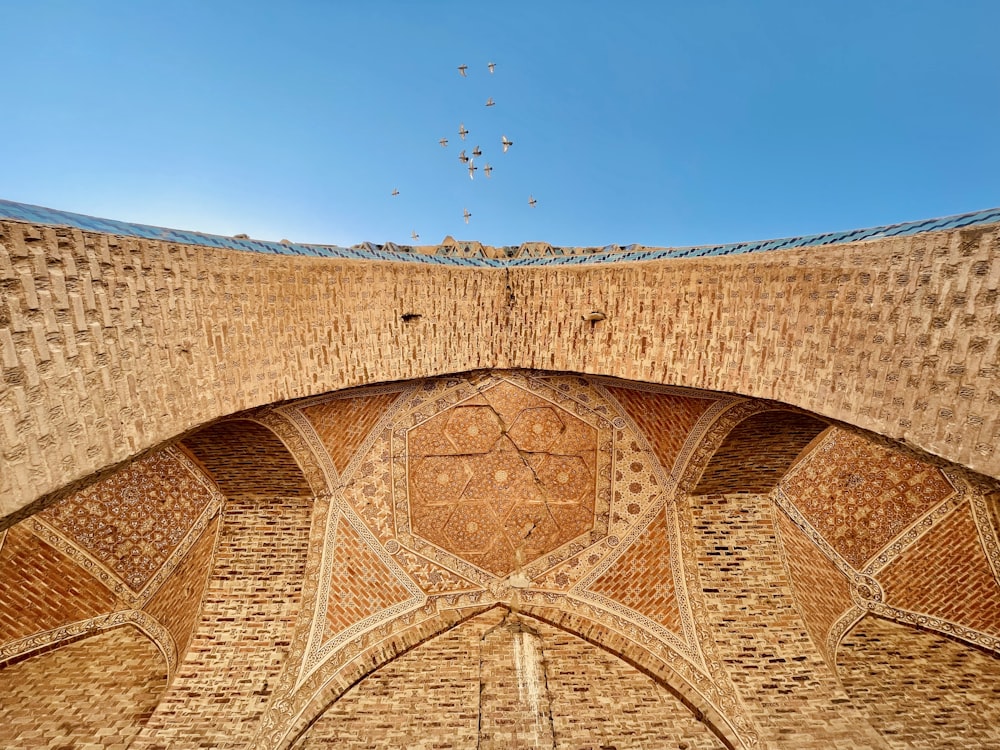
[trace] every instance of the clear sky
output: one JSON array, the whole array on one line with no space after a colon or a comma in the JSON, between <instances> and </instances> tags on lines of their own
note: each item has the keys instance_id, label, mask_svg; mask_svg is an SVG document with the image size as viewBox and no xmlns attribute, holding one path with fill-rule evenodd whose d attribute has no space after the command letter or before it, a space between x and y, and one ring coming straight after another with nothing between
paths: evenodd
<instances>
[{"instance_id":1,"label":"clear sky","mask_svg":"<svg viewBox=\"0 0 1000 750\"><path fill-rule=\"evenodd\" d=\"M0 0L0 198L110 218L215 233L344 245L368 241L438 243L447 235L501 246L536 240L567 246L641 243L655 247L718 243L858 228L1000 206L1000 1L705 1L665 2L542 0L527 2L160 0ZM457 155L479 144L483 152L473 181ZM501 153L501 134L515 142L508 153ZM458 136L460 122L471 132L464 143ZM481 170L488 161L495 169L488 181Z\"/></svg>"}]
</instances>

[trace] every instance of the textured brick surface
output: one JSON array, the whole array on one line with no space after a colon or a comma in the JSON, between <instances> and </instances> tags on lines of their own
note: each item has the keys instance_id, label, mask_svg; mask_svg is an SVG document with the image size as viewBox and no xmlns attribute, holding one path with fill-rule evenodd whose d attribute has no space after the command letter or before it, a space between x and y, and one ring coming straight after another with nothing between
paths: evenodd
<instances>
[{"instance_id":1,"label":"textured brick surface","mask_svg":"<svg viewBox=\"0 0 1000 750\"><path fill-rule=\"evenodd\" d=\"M726 437L705 468L694 492L698 494L710 494L739 492L765 493L771 490L788 470L803 450L828 425L807 415L781 411L766 411L750 417L735 427Z\"/></svg>"},{"instance_id":2,"label":"textured brick surface","mask_svg":"<svg viewBox=\"0 0 1000 750\"><path fill-rule=\"evenodd\" d=\"M624 605L655 621L675 633L681 633L681 621L677 602L670 556L670 541L665 512L661 511L618 560L591 585L590 589Z\"/></svg>"},{"instance_id":3,"label":"textured brick surface","mask_svg":"<svg viewBox=\"0 0 1000 750\"><path fill-rule=\"evenodd\" d=\"M1000 636L1000 587L987 561L968 505L963 505L927 532L911 547L882 571L878 578L884 589L887 603L912 611L929 614L978 630Z\"/></svg>"},{"instance_id":4,"label":"textured brick surface","mask_svg":"<svg viewBox=\"0 0 1000 750\"><path fill-rule=\"evenodd\" d=\"M169 577L143 608L168 629L175 642L179 660L184 658L199 612L212 563L218 528L218 519L213 519Z\"/></svg>"},{"instance_id":5,"label":"textured brick surface","mask_svg":"<svg viewBox=\"0 0 1000 750\"><path fill-rule=\"evenodd\" d=\"M835 676L813 644L797 610L788 577L782 565L771 500L763 495L719 495L694 497L691 512L696 530L697 565L706 606L705 613L715 640L715 646L729 676L749 710L767 747L824 748L833 746L884 747L882 741L861 715L852 710Z\"/></svg>"},{"instance_id":6,"label":"textured brick surface","mask_svg":"<svg viewBox=\"0 0 1000 750\"><path fill-rule=\"evenodd\" d=\"M586 372L774 399L906 441L990 475L1000 475L996 410L1000 372L1000 343L996 339L1000 236L994 226L750 255L587 266L480 269L269 256L0 221L0 277L5 285L0 334L3 377L0 449L9 468L0 479L0 514L7 518L33 501L218 418L257 406L349 387L489 367L519 367ZM581 311L598 307L608 318L595 326L580 320ZM407 311L422 317L403 323Z\"/></svg>"},{"instance_id":7,"label":"textured brick surface","mask_svg":"<svg viewBox=\"0 0 1000 750\"><path fill-rule=\"evenodd\" d=\"M330 579L326 623L325 638L332 637L354 624L394 604L408 599L410 594L393 574L365 544L360 536L345 519L341 519L337 529L336 544Z\"/></svg>"},{"instance_id":8,"label":"textured brick surface","mask_svg":"<svg viewBox=\"0 0 1000 750\"><path fill-rule=\"evenodd\" d=\"M398 394L389 393L331 399L325 402L301 409L320 437L332 460L337 471L342 473L353 456L376 423L393 402L398 398Z\"/></svg>"},{"instance_id":9,"label":"textured brick surface","mask_svg":"<svg viewBox=\"0 0 1000 750\"><path fill-rule=\"evenodd\" d=\"M705 750L726 747L678 698L651 679L598 647L558 629L529 618L522 620L537 651L527 654L513 643L517 632L499 626L504 612L494 609L427 642L365 678L328 709L294 747L357 750L379 747L418 748L557 748L563 750L682 748ZM529 710L532 699L544 708L537 733Z\"/></svg>"},{"instance_id":10,"label":"textured brick surface","mask_svg":"<svg viewBox=\"0 0 1000 750\"><path fill-rule=\"evenodd\" d=\"M21 524L9 530L0 553L0 643L5 643L32 634L111 611L115 608L116 600L114 594L70 559L35 536Z\"/></svg>"},{"instance_id":11,"label":"textured brick surface","mask_svg":"<svg viewBox=\"0 0 1000 750\"><path fill-rule=\"evenodd\" d=\"M302 498L230 500L225 507L213 569L204 598L202 613L188 650L170 686L142 734L135 740L134 748L210 747L225 748L247 747L286 656L300 599L309 531L310 503Z\"/></svg>"},{"instance_id":12,"label":"textured brick surface","mask_svg":"<svg viewBox=\"0 0 1000 750\"><path fill-rule=\"evenodd\" d=\"M313 493L304 474L289 451L274 432L262 425L248 420L234 420L211 425L185 438L182 443L199 461L227 497L247 496L306 497Z\"/></svg>"},{"instance_id":13,"label":"textured brick surface","mask_svg":"<svg viewBox=\"0 0 1000 750\"><path fill-rule=\"evenodd\" d=\"M633 389L608 387L609 391L636 423L646 437L665 471L670 472L683 444L699 418L713 403L712 399L700 399L668 394L660 394L640 391Z\"/></svg>"},{"instance_id":14,"label":"textured brick surface","mask_svg":"<svg viewBox=\"0 0 1000 750\"><path fill-rule=\"evenodd\" d=\"M839 677L854 706L881 734L889 747L908 750L971 749L987 750L1000 746L1000 659L957 643L944 637L873 617L866 617L842 640L837 659Z\"/></svg>"},{"instance_id":15,"label":"textured brick surface","mask_svg":"<svg viewBox=\"0 0 1000 750\"><path fill-rule=\"evenodd\" d=\"M824 655L828 662L832 664L832 656L826 646L828 636L836 620L852 607L849 581L787 515L779 513L776 518L796 605L803 622L815 645Z\"/></svg>"},{"instance_id":16,"label":"textured brick surface","mask_svg":"<svg viewBox=\"0 0 1000 750\"><path fill-rule=\"evenodd\" d=\"M906 454L876 443L858 434L836 428L782 483L782 489L809 522L846 560L859 569L881 549L918 518L955 492L937 467Z\"/></svg>"},{"instance_id":17,"label":"textured brick surface","mask_svg":"<svg viewBox=\"0 0 1000 750\"><path fill-rule=\"evenodd\" d=\"M166 686L166 666L162 656L150 640L136 628L124 626L64 645L53 651L0 668L0 745L11 750L58 750L102 748L125 750L151 713Z\"/></svg>"}]
</instances>

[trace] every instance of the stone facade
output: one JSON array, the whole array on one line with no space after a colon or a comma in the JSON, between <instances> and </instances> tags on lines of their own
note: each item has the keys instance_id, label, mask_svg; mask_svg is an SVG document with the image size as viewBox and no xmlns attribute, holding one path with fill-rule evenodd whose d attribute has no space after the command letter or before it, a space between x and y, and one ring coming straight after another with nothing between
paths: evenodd
<instances>
[{"instance_id":1,"label":"stone facade","mask_svg":"<svg viewBox=\"0 0 1000 750\"><path fill-rule=\"evenodd\" d=\"M1000 231L993 225L824 247L797 247L749 255L571 265L460 264L274 256L0 220L2 439L0 567L0 720L5 746L175 748L463 747L658 748L995 747L1000 741L1000 457L996 451L1000 396ZM608 316L595 324L579 317L593 308Z\"/></svg>"}]
</instances>

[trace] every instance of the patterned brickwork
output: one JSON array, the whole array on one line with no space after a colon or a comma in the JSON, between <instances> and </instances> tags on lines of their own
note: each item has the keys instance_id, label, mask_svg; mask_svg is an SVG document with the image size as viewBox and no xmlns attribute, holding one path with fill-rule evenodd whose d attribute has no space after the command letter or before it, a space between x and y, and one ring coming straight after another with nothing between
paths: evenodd
<instances>
[{"instance_id":1,"label":"patterned brickwork","mask_svg":"<svg viewBox=\"0 0 1000 750\"><path fill-rule=\"evenodd\" d=\"M34 536L23 523L10 529L0 553L0 644L108 612L115 608L116 599L113 593L53 547Z\"/></svg>"},{"instance_id":2,"label":"patterned brickwork","mask_svg":"<svg viewBox=\"0 0 1000 750\"><path fill-rule=\"evenodd\" d=\"M74 546L86 552L101 563L134 592L140 592L177 549L213 498L212 490L195 476L181 457L173 451L162 450L135 462L91 486L51 506L40 514L40 518L56 530Z\"/></svg>"},{"instance_id":3,"label":"patterned brickwork","mask_svg":"<svg viewBox=\"0 0 1000 750\"><path fill-rule=\"evenodd\" d=\"M9 750L67 750L71 748L126 748L150 715L166 686L166 668L162 657L151 641L136 628L124 625L0 669L0 745Z\"/></svg>"},{"instance_id":4,"label":"patterned brickwork","mask_svg":"<svg viewBox=\"0 0 1000 750\"><path fill-rule=\"evenodd\" d=\"M700 494L730 493L734 492L765 493L771 490L809 444L828 425L807 415L781 411L765 411L752 416L735 427L726 437L706 466L694 492Z\"/></svg>"},{"instance_id":5,"label":"patterned brickwork","mask_svg":"<svg viewBox=\"0 0 1000 750\"><path fill-rule=\"evenodd\" d=\"M666 472L670 472L681 449L691 430L708 407L714 402L710 399L698 399L668 394L658 394L621 387L609 387L608 391L622 406L638 427L653 449L661 465Z\"/></svg>"},{"instance_id":6,"label":"patterned brickwork","mask_svg":"<svg viewBox=\"0 0 1000 750\"><path fill-rule=\"evenodd\" d=\"M879 577L888 604L915 612L929 614L1000 637L1000 588L986 559L968 505L963 505L923 535L914 544L882 571Z\"/></svg>"},{"instance_id":7,"label":"patterned brickwork","mask_svg":"<svg viewBox=\"0 0 1000 750\"><path fill-rule=\"evenodd\" d=\"M511 733L519 727L510 711L498 712L498 708L518 706L531 695L520 692L513 634L499 631L503 611L491 610L423 644L365 678L328 709L294 747L298 749L337 748L360 750L374 747L437 748L504 748L537 746L510 741L501 745L498 732ZM588 642L540 622L526 618L541 653L534 654L535 677L544 670L544 683L535 685L537 699L550 707L550 716L542 717L551 727L545 747L574 750L615 747L621 750L660 748L716 749L726 747L672 693L624 662ZM530 679L522 650L522 676Z\"/></svg>"},{"instance_id":8,"label":"patterned brickwork","mask_svg":"<svg viewBox=\"0 0 1000 750\"><path fill-rule=\"evenodd\" d=\"M797 610L791 584L783 564L774 519L775 510L768 496L739 494L692 497L688 510L698 534L694 544L706 619L719 658L753 718L765 747L826 748L834 746L877 748L885 746L861 716L851 710L835 676L814 645Z\"/></svg>"},{"instance_id":9,"label":"patterned brickwork","mask_svg":"<svg viewBox=\"0 0 1000 750\"><path fill-rule=\"evenodd\" d=\"M241 748L248 745L288 652L293 625L298 614L308 541L311 503L306 499L267 499L247 498L226 502L213 569L204 598L202 613L188 650L170 687L132 748L137 749L190 747Z\"/></svg>"},{"instance_id":10,"label":"patterned brickwork","mask_svg":"<svg viewBox=\"0 0 1000 750\"><path fill-rule=\"evenodd\" d=\"M665 511L661 511L621 557L590 586L591 590L620 603L653 620L674 633L682 633L681 620L677 602L670 557L670 540Z\"/></svg>"},{"instance_id":11,"label":"patterned brickwork","mask_svg":"<svg viewBox=\"0 0 1000 750\"><path fill-rule=\"evenodd\" d=\"M179 660L183 660L197 620L212 563L218 528L218 519L213 519L202 533L198 540L164 583L143 609L154 617L168 629L175 642Z\"/></svg>"},{"instance_id":12,"label":"patterned brickwork","mask_svg":"<svg viewBox=\"0 0 1000 750\"><path fill-rule=\"evenodd\" d=\"M392 393L353 397L341 397L301 409L313 426L330 455L338 472L342 474L353 456L376 423L398 396Z\"/></svg>"},{"instance_id":13,"label":"patterned brickwork","mask_svg":"<svg viewBox=\"0 0 1000 750\"><path fill-rule=\"evenodd\" d=\"M777 513L777 524L797 609L815 645L823 654L829 664L833 664L833 656L827 648L827 640L833 626L840 617L853 606L849 582L832 561L823 554L820 550L786 514Z\"/></svg>"},{"instance_id":14,"label":"patterned brickwork","mask_svg":"<svg viewBox=\"0 0 1000 750\"><path fill-rule=\"evenodd\" d=\"M838 670L841 681L853 704L883 736L888 747L901 750L959 750L1000 747L1000 659L942 636L873 617L866 617L844 638L838 651Z\"/></svg>"},{"instance_id":15,"label":"patterned brickwork","mask_svg":"<svg viewBox=\"0 0 1000 750\"><path fill-rule=\"evenodd\" d=\"M1000 239L995 225L739 256L556 267L467 268L264 255L5 221L0 222L0 279L7 286L0 315L0 353L4 382L0 443L6 470L0 480L0 513L9 524L31 503L219 418L258 406L352 387L490 367L539 367L568 372L601 372L610 376L774 399L899 439L987 474L1000 475L995 399L1000 391L1000 345L995 338ZM608 318L593 325L580 320L581 311L597 308ZM404 312L422 316L404 323Z\"/></svg>"},{"instance_id":16,"label":"patterned brickwork","mask_svg":"<svg viewBox=\"0 0 1000 750\"><path fill-rule=\"evenodd\" d=\"M478 740L480 655L479 642L485 632L499 622L502 613L494 610L457 626L401 656L369 675L324 712L295 746L296 750L313 750L317 748L335 748L339 750L369 750L375 747L411 748L415 750L436 750L444 744L454 748L475 748Z\"/></svg>"},{"instance_id":17,"label":"patterned brickwork","mask_svg":"<svg viewBox=\"0 0 1000 750\"><path fill-rule=\"evenodd\" d=\"M938 469L909 455L876 443L856 433L834 428L782 484L782 489L809 522L846 560L859 570L888 543L922 515L953 494L954 490Z\"/></svg>"},{"instance_id":18,"label":"patterned brickwork","mask_svg":"<svg viewBox=\"0 0 1000 750\"><path fill-rule=\"evenodd\" d=\"M183 444L199 461L227 497L251 496L290 497L309 497L312 492L306 477L290 452L276 435L266 427L250 420L231 420L212 425L184 438Z\"/></svg>"},{"instance_id":19,"label":"patterned brickwork","mask_svg":"<svg viewBox=\"0 0 1000 750\"><path fill-rule=\"evenodd\" d=\"M686 748L690 750L720 750L727 746L673 694L649 677L632 668L620 659L580 639L559 630L540 624L535 626L543 638L548 689L551 699L554 729L558 747L566 749L615 747L619 749Z\"/></svg>"},{"instance_id":20,"label":"patterned brickwork","mask_svg":"<svg viewBox=\"0 0 1000 750\"><path fill-rule=\"evenodd\" d=\"M385 609L410 598L410 593L367 545L346 519L341 518L338 524L330 580L324 641L353 625Z\"/></svg>"}]
</instances>

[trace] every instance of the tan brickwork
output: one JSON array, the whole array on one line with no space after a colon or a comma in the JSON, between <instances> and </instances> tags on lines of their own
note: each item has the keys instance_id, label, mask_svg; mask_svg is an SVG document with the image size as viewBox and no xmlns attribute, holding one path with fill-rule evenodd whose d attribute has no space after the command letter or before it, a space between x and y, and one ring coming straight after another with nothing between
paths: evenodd
<instances>
[{"instance_id":1,"label":"tan brickwork","mask_svg":"<svg viewBox=\"0 0 1000 750\"><path fill-rule=\"evenodd\" d=\"M668 394L645 392L633 389L608 387L608 390L635 422L649 441L664 471L670 471L690 431L708 407L714 402L710 399L700 399Z\"/></svg>"},{"instance_id":2,"label":"tan brickwork","mask_svg":"<svg viewBox=\"0 0 1000 750\"><path fill-rule=\"evenodd\" d=\"M866 617L842 640L837 659L839 677L854 706L882 736L888 747L901 750L988 749L1000 746L1000 659L938 635L874 617Z\"/></svg>"},{"instance_id":3,"label":"tan brickwork","mask_svg":"<svg viewBox=\"0 0 1000 750\"><path fill-rule=\"evenodd\" d=\"M591 643L532 618L523 618L518 628L503 627L504 610L492 610L439 635L365 678L323 713L294 747L306 749L334 747L350 750L375 747L436 748L490 748L541 747L575 750L615 747L619 750L684 747L693 750L727 747L678 698L649 677ZM536 738L534 722L521 721L533 698L543 710ZM534 652L515 645L514 638L532 637Z\"/></svg>"},{"instance_id":4,"label":"tan brickwork","mask_svg":"<svg viewBox=\"0 0 1000 750\"><path fill-rule=\"evenodd\" d=\"M766 411L754 415L737 425L726 437L705 468L694 492L698 494L714 494L739 492L754 493L767 493L776 485L806 447L827 427L826 423L806 415L783 411Z\"/></svg>"},{"instance_id":5,"label":"tan brickwork","mask_svg":"<svg viewBox=\"0 0 1000 750\"><path fill-rule=\"evenodd\" d=\"M132 748L144 749L194 747L233 748L248 746L288 651L293 626L298 613L310 521L311 502L300 498L249 498L228 501L224 509L214 565L205 594L201 615L186 654L168 690Z\"/></svg>"},{"instance_id":6,"label":"tan brickwork","mask_svg":"<svg viewBox=\"0 0 1000 750\"><path fill-rule=\"evenodd\" d=\"M410 593L393 574L365 544L360 536L345 519L341 519L337 528L329 589L324 640L334 636L356 623L410 597Z\"/></svg>"},{"instance_id":7,"label":"tan brickwork","mask_svg":"<svg viewBox=\"0 0 1000 750\"><path fill-rule=\"evenodd\" d=\"M879 578L888 604L912 611L929 614L1000 637L1000 588L987 561L968 505L964 504L927 532L880 573Z\"/></svg>"},{"instance_id":8,"label":"tan brickwork","mask_svg":"<svg viewBox=\"0 0 1000 750\"><path fill-rule=\"evenodd\" d=\"M836 621L853 606L849 581L831 560L823 554L820 550L786 514L777 513L777 524L796 606L804 624L818 650L822 653L828 664L833 664L833 655L827 647L827 640Z\"/></svg>"},{"instance_id":9,"label":"tan brickwork","mask_svg":"<svg viewBox=\"0 0 1000 750\"><path fill-rule=\"evenodd\" d=\"M308 497L313 493L308 481L290 452L275 433L263 425L249 420L231 420L208 426L184 438L182 443L207 471L227 497L249 496Z\"/></svg>"},{"instance_id":10,"label":"tan brickwork","mask_svg":"<svg viewBox=\"0 0 1000 750\"><path fill-rule=\"evenodd\" d=\"M170 631L176 645L179 659L183 659L190 641L196 621L201 609L202 599L212 565L219 523L217 518L211 522L165 582L143 609L154 617Z\"/></svg>"},{"instance_id":11,"label":"tan brickwork","mask_svg":"<svg viewBox=\"0 0 1000 750\"><path fill-rule=\"evenodd\" d=\"M347 467L348 463L376 423L393 402L398 398L398 394L389 393L364 396L335 398L312 406L304 407L302 411L307 417L322 440L338 472L342 473Z\"/></svg>"},{"instance_id":12,"label":"tan brickwork","mask_svg":"<svg viewBox=\"0 0 1000 750\"><path fill-rule=\"evenodd\" d=\"M896 438L990 475L1000 476L996 406L1000 393L1000 343L996 339L1000 236L993 226L749 255L589 266L486 269L261 255L0 221L0 278L8 287L0 317L0 354L4 377L0 450L8 467L0 481L0 513L10 522L31 503L208 422L248 408L355 386L488 367L520 367L593 373L774 399ZM580 320L581 310L602 309L608 318L594 325ZM404 323L401 316L412 311L422 317Z\"/></svg>"},{"instance_id":13,"label":"tan brickwork","mask_svg":"<svg viewBox=\"0 0 1000 750\"><path fill-rule=\"evenodd\" d=\"M22 523L9 530L0 553L0 645L43 631L112 611L116 605L116 598L112 592L66 556L31 533Z\"/></svg>"},{"instance_id":14,"label":"tan brickwork","mask_svg":"<svg viewBox=\"0 0 1000 750\"><path fill-rule=\"evenodd\" d=\"M166 686L166 665L156 647L142 632L132 626L123 626L66 644L52 651L0 668L0 746L12 750L57 750L103 748L121 750L128 747L155 707Z\"/></svg>"},{"instance_id":15,"label":"tan brickwork","mask_svg":"<svg viewBox=\"0 0 1000 750\"><path fill-rule=\"evenodd\" d=\"M661 511L619 559L591 585L590 589L624 605L653 620L677 634L683 633L673 577L674 573L670 560L670 541L665 511Z\"/></svg>"},{"instance_id":16,"label":"tan brickwork","mask_svg":"<svg viewBox=\"0 0 1000 750\"><path fill-rule=\"evenodd\" d=\"M699 535L694 541L707 623L714 635L715 646L729 676L754 719L765 747L825 748L835 746L877 748L886 746L862 716L851 709L834 673L814 645L797 610L790 580L782 563L772 501L765 495L740 494L691 497L689 511Z\"/></svg>"}]
</instances>

